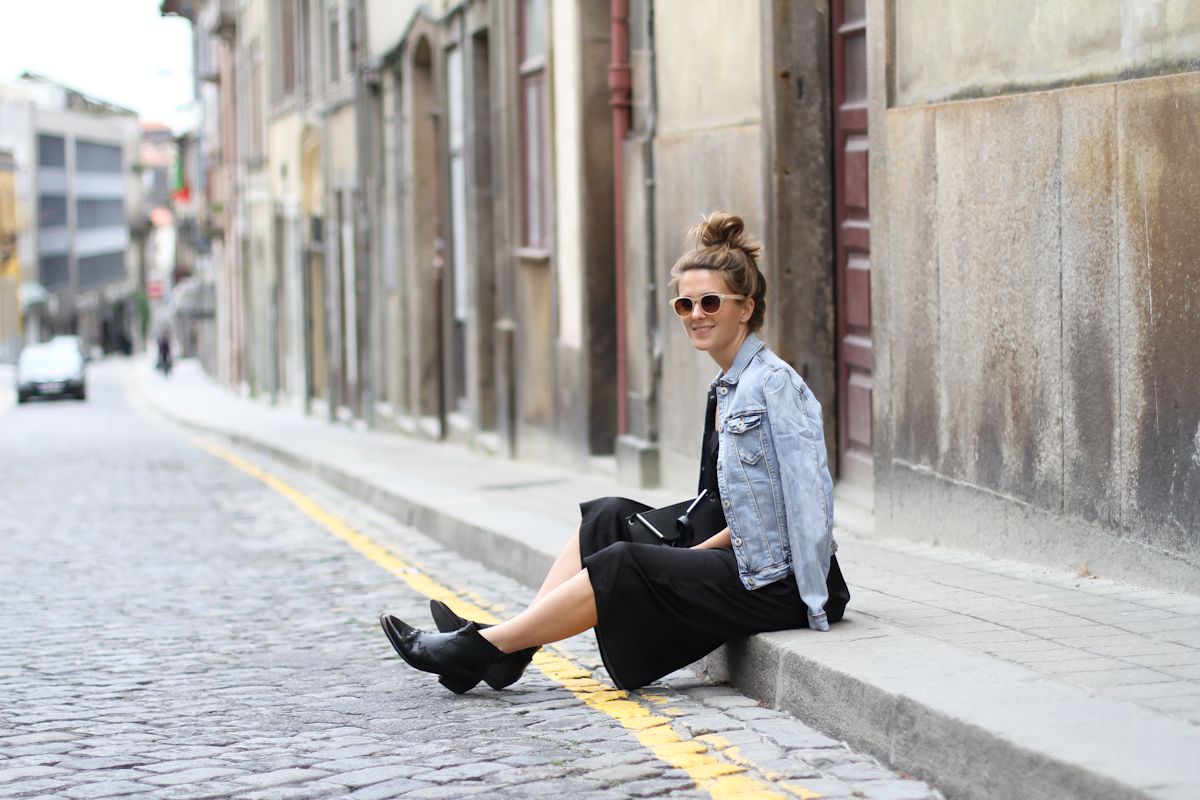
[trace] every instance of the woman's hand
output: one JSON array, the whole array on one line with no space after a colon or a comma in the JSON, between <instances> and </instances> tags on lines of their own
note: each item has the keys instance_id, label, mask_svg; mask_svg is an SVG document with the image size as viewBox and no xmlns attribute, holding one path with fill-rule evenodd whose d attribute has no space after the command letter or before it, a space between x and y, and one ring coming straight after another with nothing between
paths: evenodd
<instances>
[{"instance_id":1,"label":"woman's hand","mask_svg":"<svg viewBox=\"0 0 1200 800\"><path fill-rule=\"evenodd\" d=\"M731 548L731 537L729 528L727 527L720 532L701 543L693 546L689 549Z\"/></svg>"}]
</instances>

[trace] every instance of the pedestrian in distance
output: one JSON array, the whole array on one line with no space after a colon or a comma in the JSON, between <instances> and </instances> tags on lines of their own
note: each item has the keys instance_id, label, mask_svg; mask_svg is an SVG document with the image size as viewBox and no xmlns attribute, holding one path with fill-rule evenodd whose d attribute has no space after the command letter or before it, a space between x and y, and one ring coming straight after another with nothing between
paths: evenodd
<instances>
[{"instance_id":1,"label":"pedestrian in distance","mask_svg":"<svg viewBox=\"0 0 1200 800\"><path fill-rule=\"evenodd\" d=\"M172 368L172 361L170 339L169 331L165 330L160 332L157 342L158 352L158 357L157 368L161 370L165 376L169 376Z\"/></svg>"},{"instance_id":2,"label":"pedestrian in distance","mask_svg":"<svg viewBox=\"0 0 1200 800\"><path fill-rule=\"evenodd\" d=\"M392 646L411 667L440 675L442 685L459 694L484 681L497 690L518 680L540 647L594 628L605 667L619 689L637 689L695 661L731 639L759 632L806 627L823 632L841 618L850 597L837 563L832 533L833 487L827 464L820 405L800 376L757 337L766 313L766 284L757 264L762 246L746 237L741 217L718 210L688 232L693 246L673 265L671 285L678 293L670 302L694 348L709 354L721 369L709 387L700 475L701 497L719 498L725 527L702 542L677 541L673 547L634 541L632 518L650 507L621 497L583 502L581 525L552 566L530 607L510 619L490 627L463 619L437 600L430 601L437 632L424 632L386 613L380 621Z\"/></svg>"}]
</instances>

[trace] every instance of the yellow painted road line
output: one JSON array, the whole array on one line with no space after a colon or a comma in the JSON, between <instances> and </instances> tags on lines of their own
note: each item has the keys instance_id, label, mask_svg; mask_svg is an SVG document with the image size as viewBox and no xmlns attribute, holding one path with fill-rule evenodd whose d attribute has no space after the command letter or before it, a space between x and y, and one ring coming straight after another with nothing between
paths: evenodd
<instances>
[{"instance_id":1,"label":"yellow painted road line","mask_svg":"<svg viewBox=\"0 0 1200 800\"><path fill-rule=\"evenodd\" d=\"M786 800L797 796L804 800L814 800L820 796L790 783L786 794L779 786L763 782L743 773L755 765L718 737L697 737L705 742L682 740L671 725L671 716L680 716L674 709L664 709L665 716L656 714L621 690L593 678L589 672L561 655L542 649L535 656L533 662L545 675L566 688L586 704L618 721L661 760L683 770L716 800ZM194 444L258 479L291 501L304 512L375 563L398 577L417 593L446 603L460 616L488 624L502 621L485 607L487 601L475 594L480 604L469 602L452 590L441 585L402 558L353 529L296 488L223 448L195 437ZM737 764L709 755L710 743L716 751L726 750ZM647 696L651 702L663 702L662 698Z\"/></svg>"}]
</instances>

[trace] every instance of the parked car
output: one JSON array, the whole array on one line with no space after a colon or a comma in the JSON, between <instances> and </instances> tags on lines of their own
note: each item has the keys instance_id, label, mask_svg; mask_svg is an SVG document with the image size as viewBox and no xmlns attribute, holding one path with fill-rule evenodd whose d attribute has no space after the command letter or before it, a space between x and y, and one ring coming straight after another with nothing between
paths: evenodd
<instances>
[{"instance_id":1,"label":"parked car","mask_svg":"<svg viewBox=\"0 0 1200 800\"><path fill-rule=\"evenodd\" d=\"M84 358L77 347L54 342L28 346L21 352L16 371L16 385L19 403L25 403L30 397L72 395L81 400L86 399L86 379Z\"/></svg>"}]
</instances>

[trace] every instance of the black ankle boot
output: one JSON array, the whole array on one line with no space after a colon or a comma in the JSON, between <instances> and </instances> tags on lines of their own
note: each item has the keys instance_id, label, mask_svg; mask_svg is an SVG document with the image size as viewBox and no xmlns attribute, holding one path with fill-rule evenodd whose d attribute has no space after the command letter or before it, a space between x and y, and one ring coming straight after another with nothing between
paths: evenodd
<instances>
[{"instance_id":1,"label":"black ankle boot","mask_svg":"<svg viewBox=\"0 0 1200 800\"><path fill-rule=\"evenodd\" d=\"M473 688L483 677L489 665L505 654L481 636L475 623L468 623L452 633L426 633L412 627L396 617L384 614L380 619L384 631L397 653L413 668L440 675L439 682L454 693L461 694Z\"/></svg>"},{"instance_id":2,"label":"black ankle boot","mask_svg":"<svg viewBox=\"0 0 1200 800\"><path fill-rule=\"evenodd\" d=\"M505 688L519 680L530 663L535 653L539 650L540 645L504 655L488 667L482 679L492 688L498 690ZM430 599L430 612L440 632L448 632L458 630L470 622L455 613L444 603L435 599ZM474 623L481 630L491 626L486 624Z\"/></svg>"}]
</instances>

